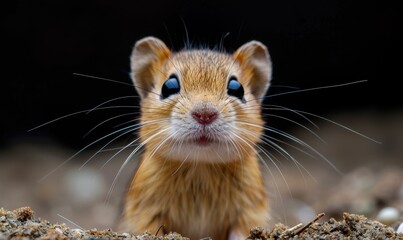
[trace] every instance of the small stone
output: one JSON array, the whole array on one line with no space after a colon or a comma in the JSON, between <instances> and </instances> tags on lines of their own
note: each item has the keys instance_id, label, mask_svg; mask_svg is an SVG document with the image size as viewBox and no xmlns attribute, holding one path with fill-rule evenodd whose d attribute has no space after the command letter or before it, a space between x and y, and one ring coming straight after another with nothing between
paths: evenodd
<instances>
[{"instance_id":1,"label":"small stone","mask_svg":"<svg viewBox=\"0 0 403 240\"><path fill-rule=\"evenodd\" d=\"M31 228L27 228L29 229L25 229L23 232L23 235L28 236L26 235L31 235L33 231Z\"/></svg>"},{"instance_id":2,"label":"small stone","mask_svg":"<svg viewBox=\"0 0 403 240\"><path fill-rule=\"evenodd\" d=\"M61 235L63 234L63 232L60 228L56 227L58 228L55 228L55 232L56 232Z\"/></svg>"},{"instance_id":3,"label":"small stone","mask_svg":"<svg viewBox=\"0 0 403 240\"><path fill-rule=\"evenodd\" d=\"M76 238L80 238L84 235L84 231L80 229L71 229L71 235Z\"/></svg>"},{"instance_id":4,"label":"small stone","mask_svg":"<svg viewBox=\"0 0 403 240\"><path fill-rule=\"evenodd\" d=\"M396 208L390 207L385 207L387 208L383 208L379 213L377 217L378 221L379 221L387 225L397 221L399 217L399 212Z\"/></svg>"},{"instance_id":5,"label":"small stone","mask_svg":"<svg viewBox=\"0 0 403 240\"><path fill-rule=\"evenodd\" d=\"M120 236L124 238L129 238L132 236L128 233L123 233L118 236Z\"/></svg>"},{"instance_id":6,"label":"small stone","mask_svg":"<svg viewBox=\"0 0 403 240\"><path fill-rule=\"evenodd\" d=\"M400 234L403 233L403 223L399 223L401 224L397 227L396 232L396 233Z\"/></svg>"}]
</instances>

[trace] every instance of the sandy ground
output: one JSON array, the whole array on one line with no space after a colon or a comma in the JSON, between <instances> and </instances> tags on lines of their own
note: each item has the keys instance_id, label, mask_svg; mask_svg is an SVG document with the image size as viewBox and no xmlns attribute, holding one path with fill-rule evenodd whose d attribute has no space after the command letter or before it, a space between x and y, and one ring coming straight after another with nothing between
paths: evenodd
<instances>
[{"instance_id":1,"label":"sandy ground","mask_svg":"<svg viewBox=\"0 0 403 240\"><path fill-rule=\"evenodd\" d=\"M291 133L309 144L335 165L340 172L331 167L324 159L302 147L310 156L291 147L283 146L299 163L295 163L290 159L272 150L276 158L271 161L267 159L267 165L262 165L272 203L272 215L271 226L279 221L289 226L309 222L320 212L327 213L323 220L333 217L339 220L344 212L363 214L369 218L378 220L393 227L403 220L403 122L403 113L395 113L382 116L366 113L345 113L328 117L334 121L344 124L355 130L382 142L382 144L375 143L335 125L321 121L315 121L319 128L314 131L322 137L326 144L322 143L312 134L303 129L295 128ZM128 153L120 154L105 166L100 168L115 152L104 152L98 155L82 168L79 168L93 155L94 151L85 151L77 155L74 159L65 164L62 163L76 153L52 144L42 145L30 142L9 147L0 152L0 207L10 210L25 206L29 206L35 210L36 215L53 223L63 223L72 228L81 227L85 229L114 229L121 210L123 195L137 162L132 160L125 168L111 192L111 185L117 172Z\"/></svg>"}]
</instances>

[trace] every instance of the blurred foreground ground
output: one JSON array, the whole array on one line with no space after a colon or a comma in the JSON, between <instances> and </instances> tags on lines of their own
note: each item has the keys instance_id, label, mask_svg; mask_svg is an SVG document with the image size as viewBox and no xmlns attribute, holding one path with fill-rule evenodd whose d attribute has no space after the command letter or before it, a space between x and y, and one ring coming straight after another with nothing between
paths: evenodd
<instances>
[{"instance_id":1,"label":"blurred foreground ground","mask_svg":"<svg viewBox=\"0 0 403 240\"><path fill-rule=\"evenodd\" d=\"M268 160L267 165L270 171L263 165L263 171L267 179L273 213L272 223L281 222L291 226L301 222L306 223L313 219L317 213L326 212L326 218L333 217L339 218L343 212L363 214L372 219L378 219L381 210L390 207L398 211L386 214L391 220L381 220L391 225L403 219L403 112L383 115L369 113L341 114L328 117L332 120L336 121L383 143L377 144L333 124L322 121L316 121L319 127L315 132L322 137L326 144L317 140L313 134L302 129L296 129L290 133L308 143L329 160L340 170L340 174L322 159L313 154L309 156L294 149L284 146L299 163L299 165L269 149L278 158L273 160L277 166ZM108 193L116 174L129 152L119 155L101 169L103 164L116 152L103 152L79 170L82 166L95 152L85 151L76 156L73 160L62 166L42 181L37 182L75 153L54 145L40 145L33 143L26 143L10 147L0 152L0 206L10 210L27 205L36 211L36 215L55 223L65 222L68 226L75 227L68 219L86 229L96 228L100 229L115 228L121 209L123 196L136 165L136 161L131 161L124 169L110 195Z\"/></svg>"}]
</instances>

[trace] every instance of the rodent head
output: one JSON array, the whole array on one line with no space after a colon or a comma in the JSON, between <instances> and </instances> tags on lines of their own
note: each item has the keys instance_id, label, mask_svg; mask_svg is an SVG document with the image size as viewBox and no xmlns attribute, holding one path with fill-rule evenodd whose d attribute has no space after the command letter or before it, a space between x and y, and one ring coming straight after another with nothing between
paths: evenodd
<instances>
[{"instance_id":1,"label":"rodent head","mask_svg":"<svg viewBox=\"0 0 403 240\"><path fill-rule=\"evenodd\" d=\"M135 44L131 58L131 75L141 99L141 121L143 125L140 131L141 141L146 147L150 154L165 159L183 161L200 161L217 163L240 160L255 154L255 145L259 142L263 129L260 104L270 84L272 67L267 48L261 43L257 41L252 41L245 44L232 54L208 50L183 50L175 53L171 52L161 40L153 37L146 37Z\"/></svg>"}]
</instances>

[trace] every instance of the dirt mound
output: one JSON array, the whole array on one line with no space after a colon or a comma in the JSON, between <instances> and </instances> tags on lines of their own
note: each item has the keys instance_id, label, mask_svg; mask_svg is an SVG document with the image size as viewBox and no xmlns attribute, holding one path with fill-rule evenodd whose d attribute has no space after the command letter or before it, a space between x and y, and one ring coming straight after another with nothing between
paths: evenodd
<instances>
[{"instance_id":1,"label":"dirt mound","mask_svg":"<svg viewBox=\"0 0 403 240\"><path fill-rule=\"evenodd\" d=\"M332 218L322 223L317 222L323 214L319 216L306 225L299 224L290 228L280 223L276 224L272 229L264 229L259 227L252 229L247 239L260 239L264 240L275 239L403 239L403 233L398 234L392 228L375 221L369 220L363 216L354 214L344 213L342 220L338 221ZM0 209L0 239L127 239L150 240L188 240L188 238L184 237L177 233L172 233L162 236L158 236L148 233L144 233L141 235L135 235L128 233L119 233L115 232L110 229L99 231L96 229L89 230L68 228L65 224L52 224L48 221L34 218L34 213L32 209L28 207L24 207L11 211Z\"/></svg>"}]
</instances>

